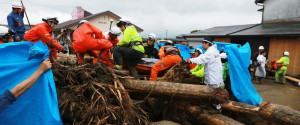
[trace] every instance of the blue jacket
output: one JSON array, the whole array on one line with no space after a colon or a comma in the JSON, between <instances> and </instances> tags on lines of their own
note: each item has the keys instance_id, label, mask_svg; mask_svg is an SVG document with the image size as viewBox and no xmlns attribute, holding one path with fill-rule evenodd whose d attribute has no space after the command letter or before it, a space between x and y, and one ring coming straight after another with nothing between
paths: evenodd
<instances>
[{"instance_id":1,"label":"blue jacket","mask_svg":"<svg viewBox=\"0 0 300 125\"><path fill-rule=\"evenodd\" d=\"M16 101L16 99L14 95L8 90L4 90L6 91L4 93L0 95L0 112L6 108L6 107L10 105L15 101Z\"/></svg>"},{"instance_id":2,"label":"blue jacket","mask_svg":"<svg viewBox=\"0 0 300 125\"><path fill-rule=\"evenodd\" d=\"M12 11L7 17L8 26L14 31L17 33L25 33L25 29L23 20L24 16L24 12L21 12L21 14L17 14Z\"/></svg>"}]
</instances>

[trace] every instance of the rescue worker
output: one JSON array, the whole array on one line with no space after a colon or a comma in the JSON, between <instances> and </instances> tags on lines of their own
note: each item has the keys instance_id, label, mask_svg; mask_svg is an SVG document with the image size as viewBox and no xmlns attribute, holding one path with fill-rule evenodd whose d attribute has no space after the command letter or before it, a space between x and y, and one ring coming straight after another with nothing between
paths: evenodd
<instances>
[{"instance_id":1,"label":"rescue worker","mask_svg":"<svg viewBox=\"0 0 300 125\"><path fill-rule=\"evenodd\" d=\"M182 61L182 57L180 55L180 50L175 46L174 46L172 41L168 40L167 40L165 44L165 46L161 47L159 54L160 60L152 66L151 71L150 81L155 81L157 80L157 76L159 72L163 70L173 66Z\"/></svg>"},{"instance_id":2,"label":"rescue worker","mask_svg":"<svg viewBox=\"0 0 300 125\"><path fill-rule=\"evenodd\" d=\"M279 58L281 59L275 62L276 63L283 63L284 65L279 68L276 72L275 74L275 78L276 82L279 82L277 83L282 82L280 83L285 84L285 73L286 75L287 66L289 65L290 61L288 55L289 57L289 53L290 52L286 51L283 53L283 57Z\"/></svg>"},{"instance_id":3,"label":"rescue worker","mask_svg":"<svg viewBox=\"0 0 300 125\"><path fill-rule=\"evenodd\" d=\"M227 59L227 55L224 51L223 53L220 53L220 56L222 64L222 74L223 78L222 76L223 80L223 81L225 85L223 86L220 87L224 89L226 85L225 80L226 82L226 79L229 74L228 64Z\"/></svg>"},{"instance_id":4,"label":"rescue worker","mask_svg":"<svg viewBox=\"0 0 300 125\"><path fill-rule=\"evenodd\" d=\"M0 44L11 42L13 42L13 38L12 38L15 34L15 32L9 28L8 28L4 26L0 26Z\"/></svg>"},{"instance_id":5,"label":"rescue worker","mask_svg":"<svg viewBox=\"0 0 300 125\"><path fill-rule=\"evenodd\" d=\"M21 5L21 4L17 2L13 2L12 7L12 11L7 17L8 26L15 32L16 32L16 33L13 38L15 42L23 41L24 40L25 28L23 20L24 17L25 7Z\"/></svg>"},{"instance_id":6,"label":"rescue worker","mask_svg":"<svg viewBox=\"0 0 300 125\"><path fill-rule=\"evenodd\" d=\"M49 58L52 64L54 65L57 58L57 50L63 52L65 51L59 43L57 43L57 41L52 38L51 34L52 30L59 22L56 17L48 17L42 19L43 23L37 24L23 36L26 41L30 41L34 43L38 42L40 40L49 47L49 49L50 53Z\"/></svg>"},{"instance_id":7,"label":"rescue worker","mask_svg":"<svg viewBox=\"0 0 300 125\"><path fill-rule=\"evenodd\" d=\"M130 73L130 75L135 77L136 78L138 77L138 73L136 69L133 67L136 65L138 61L140 61L143 56L145 52L142 42L142 38L138 33L135 27L128 21L123 20L119 20L117 23L117 25L121 30L123 33L123 40L118 43L116 48L115 48L113 53L114 61L114 67L117 69L122 69L123 60L127 63L128 69Z\"/></svg>"},{"instance_id":8,"label":"rescue worker","mask_svg":"<svg viewBox=\"0 0 300 125\"><path fill-rule=\"evenodd\" d=\"M159 59L158 52L158 50L154 45L156 41L156 35L154 33L150 33L148 36L148 38L147 43L144 44L145 54L144 53L144 58L152 58Z\"/></svg>"},{"instance_id":9,"label":"rescue worker","mask_svg":"<svg viewBox=\"0 0 300 125\"><path fill-rule=\"evenodd\" d=\"M202 82L204 82L204 64L199 65L190 63L189 66L190 64L190 69L189 74L198 78L202 78L199 80ZM187 60L187 61L193 58L195 58L201 55L202 54L202 50L198 48L197 47L195 51L192 52L195 52L195 56Z\"/></svg>"},{"instance_id":10,"label":"rescue worker","mask_svg":"<svg viewBox=\"0 0 300 125\"><path fill-rule=\"evenodd\" d=\"M112 56L111 51L112 50L109 49L100 51L99 50L100 54L100 58L98 59L99 58L94 58L93 63L95 64L99 61L104 64L105 64L110 67L113 68L114 68L113 60ZM117 27L112 27L109 31L104 33L105 38L111 42L113 47L117 44L119 43L118 35L119 37L121 34L121 30Z\"/></svg>"},{"instance_id":11,"label":"rescue worker","mask_svg":"<svg viewBox=\"0 0 300 125\"><path fill-rule=\"evenodd\" d=\"M266 66L267 62L265 55L266 55L266 53L264 50L260 52L260 54L257 58L257 68L255 74L255 75L257 78L257 84L262 84L261 81L261 79L265 77L266 75L265 64Z\"/></svg>"},{"instance_id":12,"label":"rescue worker","mask_svg":"<svg viewBox=\"0 0 300 125\"><path fill-rule=\"evenodd\" d=\"M253 79L255 79L255 74L257 66L257 57L262 53L260 52L264 50L264 47L263 46L259 46L259 48L258 52L254 53L254 54L251 60L252 60L252 66L254 69L253 75Z\"/></svg>"},{"instance_id":13,"label":"rescue worker","mask_svg":"<svg viewBox=\"0 0 300 125\"><path fill-rule=\"evenodd\" d=\"M184 61L184 63L195 63L199 65L204 64L204 82L205 84L214 88L218 88L224 84L223 82L222 73L222 65L220 56L216 46L214 45L213 44L212 40L210 37L206 37L202 42L202 46L205 51L206 49L206 52L195 58L191 59L188 61ZM220 104L216 104L216 109L221 109L221 105Z\"/></svg>"},{"instance_id":14,"label":"rescue worker","mask_svg":"<svg viewBox=\"0 0 300 125\"><path fill-rule=\"evenodd\" d=\"M112 43L108 40L106 39L101 30L92 25L87 21L85 20L81 20L78 25L77 29L74 31L73 36L73 40L74 42L73 47L75 51L77 54L78 60L77 64L82 65L84 62L84 54L87 53L96 58L100 57L99 56L99 53L98 55L97 50L107 50L111 48L112 47ZM95 34L95 38L94 36Z\"/></svg>"}]
</instances>

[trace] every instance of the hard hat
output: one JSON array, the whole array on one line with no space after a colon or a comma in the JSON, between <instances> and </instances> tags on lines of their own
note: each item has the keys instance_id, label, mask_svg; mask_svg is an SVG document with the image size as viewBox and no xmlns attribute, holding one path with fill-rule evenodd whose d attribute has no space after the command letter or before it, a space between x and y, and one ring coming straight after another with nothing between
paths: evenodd
<instances>
[{"instance_id":1,"label":"hard hat","mask_svg":"<svg viewBox=\"0 0 300 125\"><path fill-rule=\"evenodd\" d=\"M202 49L196 48L195 51L198 51L201 55L202 53Z\"/></svg>"},{"instance_id":2,"label":"hard hat","mask_svg":"<svg viewBox=\"0 0 300 125\"><path fill-rule=\"evenodd\" d=\"M118 21L117 21L116 25L118 26L116 27L121 27L123 25L129 24L131 23L127 20L121 19Z\"/></svg>"},{"instance_id":3,"label":"hard hat","mask_svg":"<svg viewBox=\"0 0 300 125\"><path fill-rule=\"evenodd\" d=\"M150 33L148 36L148 40L153 41L157 40L156 39L156 35L154 33Z\"/></svg>"},{"instance_id":4,"label":"hard hat","mask_svg":"<svg viewBox=\"0 0 300 125\"><path fill-rule=\"evenodd\" d=\"M182 45L185 45L185 42L182 42Z\"/></svg>"},{"instance_id":5,"label":"hard hat","mask_svg":"<svg viewBox=\"0 0 300 125\"><path fill-rule=\"evenodd\" d=\"M191 55L195 54L195 51L191 51L190 55L191 53Z\"/></svg>"},{"instance_id":6,"label":"hard hat","mask_svg":"<svg viewBox=\"0 0 300 125\"><path fill-rule=\"evenodd\" d=\"M113 27L108 31L111 33L115 35L120 36L121 34L121 30L117 27Z\"/></svg>"},{"instance_id":7,"label":"hard hat","mask_svg":"<svg viewBox=\"0 0 300 125\"><path fill-rule=\"evenodd\" d=\"M86 20L81 20L79 23L79 24L84 23L90 23Z\"/></svg>"},{"instance_id":8,"label":"hard hat","mask_svg":"<svg viewBox=\"0 0 300 125\"><path fill-rule=\"evenodd\" d=\"M289 52L287 51L285 51L284 54L284 56L289 56Z\"/></svg>"},{"instance_id":9,"label":"hard hat","mask_svg":"<svg viewBox=\"0 0 300 125\"><path fill-rule=\"evenodd\" d=\"M17 2L13 2L12 4L12 8L20 8L21 9L23 7L21 3Z\"/></svg>"},{"instance_id":10,"label":"hard hat","mask_svg":"<svg viewBox=\"0 0 300 125\"><path fill-rule=\"evenodd\" d=\"M46 22L49 21L54 23L57 24L59 23L59 19L58 21L57 17L45 17L47 18L42 18L42 21Z\"/></svg>"},{"instance_id":11,"label":"hard hat","mask_svg":"<svg viewBox=\"0 0 300 125\"><path fill-rule=\"evenodd\" d=\"M263 46L259 46L259 49L264 49L264 47Z\"/></svg>"},{"instance_id":12,"label":"hard hat","mask_svg":"<svg viewBox=\"0 0 300 125\"><path fill-rule=\"evenodd\" d=\"M203 41L202 39L202 42L206 42L212 44L213 44L212 40L213 41L211 37L205 37Z\"/></svg>"},{"instance_id":13,"label":"hard hat","mask_svg":"<svg viewBox=\"0 0 300 125\"><path fill-rule=\"evenodd\" d=\"M221 53L220 56L221 59L227 59L227 54L225 53Z\"/></svg>"},{"instance_id":14,"label":"hard hat","mask_svg":"<svg viewBox=\"0 0 300 125\"><path fill-rule=\"evenodd\" d=\"M0 39L5 38L7 39L11 36L15 35L15 32L11 29L4 26L0 26Z\"/></svg>"},{"instance_id":15,"label":"hard hat","mask_svg":"<svg viewBox=\"0 0 300 125\"><path fill-rule=\"evenodd\" d=\"M165 45L173 45L173 42L171 40L167 40L165 43Z\"/></svg>"}]
</instances>

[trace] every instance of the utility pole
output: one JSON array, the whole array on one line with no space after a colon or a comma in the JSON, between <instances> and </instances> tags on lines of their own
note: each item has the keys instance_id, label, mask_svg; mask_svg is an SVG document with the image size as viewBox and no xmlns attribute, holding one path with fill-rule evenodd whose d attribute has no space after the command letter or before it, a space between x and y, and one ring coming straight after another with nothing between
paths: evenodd
<instances>
[{"instance_id":1,"label":"utility pole","mask_svg":"<svg viewBox=\"0 0 300 125\"><path fill-rule=\"evenodd\" d=\"M167 31L169 30L166 30L166 39L168 38L167 35Z\"/></svg>"}]
</instances>

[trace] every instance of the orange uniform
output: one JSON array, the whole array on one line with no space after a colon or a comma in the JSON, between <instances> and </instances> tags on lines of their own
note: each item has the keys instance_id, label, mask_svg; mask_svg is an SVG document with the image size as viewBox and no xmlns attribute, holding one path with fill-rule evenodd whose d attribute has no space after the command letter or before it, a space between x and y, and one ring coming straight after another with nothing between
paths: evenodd
<instances>
[{"instance_id":1,"label":"orange uniform","mask_svg":"<svg viewBox=\"0 0 300 125\"><path fill-rule=\"evenodd\" d=\"M107 65L108 66L112 68L114 68L114 66L111 51L110 53L110 49L106 49L108 50L102 50L101 52L99 51L97 52L100 52L100 58L100 62ZM119 43L119 39L117 38L114 40L112 40L109 32L108 32L104 34L105 38L111 42L114 47L117 43ZM98 60L98 58L94 58L93 63L96 64Z\"/></svg>"},{"instance_id":2,"label":"orange uniform","mask_svg":"<svg viewBox=\"0 0 300 125\"><path fill-rule=\"evenodd\" d=\"M0 44L6 43L0 40Z\"/></svg>"},{"instance_id":3,"label":"orange uniform","mask_svg":"<svg viewBox=\"0 0 300 125\"><path fill-rule=\"evenodd\" d=\"M49 25L45 22L36 25L24 35L24 39L28 41L30 41L34 43L38 42L40 40L45 44L47 44L50 50L50 60L51 60L53 64L55 64L55 60L53 59L57 59L56 50L62 51L63 49L60 44L55 41L52 37L50 33L52 30Z\"/></svg>"},{"instance_id":4,"label":"orange uniform","mask_svg":"<svg viewBox=\"0 0 300 125\"><path fill-rule=\"evenodd\" d=\"M192 63L194 64L190 63L189 62L190 70L194 69L197 65L197 64ZM192 57L188 59L185 60L187 61L193 58L194 58L196 57Z\"/></svg>"},{"instance_id":5,"label":"orange uniform","mask_svg":"<svg viewBox=\"0 0 300 125\"><path fill-rule=\"evenodd\" d=\"M87 53L91 53L93 57L98 57L97 51L95 50L109 49L113 46L112 45L110 41L108 41L102 33L102 31L98 29L94 26L89 23L83 23L80 27L75 30L73 34L73 40L74 42L73 47L75 51L78 55L78 64L83 64L84 58L84 54ZM95 38L94 36L95 34Z\"/></svg>"},{"instance_id":6,"label":"orange uniform","mask_svg":"<svg viewBox=\"0 0 300 125\"><path fill-rule=\"evenodd\" d=\"M152 66L151 71L150 81L155 81L157 80L157 76L159 72L163 70L173 66L180 62L182 59L180 55L180 51L177 47L173 46L163 46L165 47L161 47L159 54L160 59L157 63Z\"/></svg>"}]
</instances>

